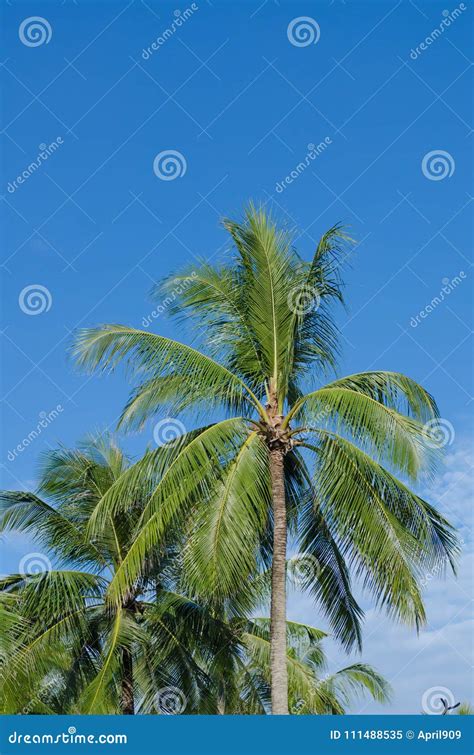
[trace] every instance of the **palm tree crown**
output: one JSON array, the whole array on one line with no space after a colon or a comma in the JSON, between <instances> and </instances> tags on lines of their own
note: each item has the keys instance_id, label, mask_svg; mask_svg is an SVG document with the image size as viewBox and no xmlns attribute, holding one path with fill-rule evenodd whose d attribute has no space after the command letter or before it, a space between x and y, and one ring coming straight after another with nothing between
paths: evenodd
<instances>
[{"instance_id":1,"label":"palm tree crown","mask_svg":"<svg viewBox=\"0 0 474 755\"><path fill-rule=\"evenodd\" d=\"M107 438L90 439L78 449L61 448L47 454L41 472L41 484L38 494L14 491L1 493L2 515L1 528L32 532L56 565L42 572L13 574L0 580L0 604L8 618L9 662L3 671L2 700L4 712L47 712L112 713L157 712L157 691L171 686L186 690L190 711L195 709L206 689L206 678L193 656L198 645L201 658L220 649L221 643L232 639L217 622L202 623L203 610L173 590L174 551L172 547L155 552L146 559L139 578L117 605L107 600L108 587L127 552L144 505L143 497L136 494L119 517L110 517L100 536L89 537L87 525L98 502L129 466L129 462L114 442Z\"/></svg>"}]
</instances>

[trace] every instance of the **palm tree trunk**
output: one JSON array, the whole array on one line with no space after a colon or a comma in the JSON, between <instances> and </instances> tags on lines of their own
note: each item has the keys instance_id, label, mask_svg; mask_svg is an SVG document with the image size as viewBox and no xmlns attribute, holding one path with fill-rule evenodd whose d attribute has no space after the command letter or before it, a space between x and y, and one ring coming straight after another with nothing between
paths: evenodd
<instances>
[{"instance_id":1,"label":"palm tree trunk","mask_svg":"<svg viewBox=\"0 0 474 755\"><path fill-rule=\"evenodd\" d=\"M121 712L125 715L134 715L134 702L133 679L133 662L131 652L126 648L122 648L122 667L121 690Z\"/></svg>"},{"instance_id":2,"label":"palm tree trunk","mask_svg":"<svg viewBox=\"0 0 474 755\"><path fill-rule=\"evenodd\" d=\"M218 700L217 701L217 714L221 715L225 715L225 700L223 696L219 696Z\"/></svg>"},{"instance_id":3,"label":"palm tree trunk","mask_svg":"<svg viewBox=\"0 0 474 755\"><path fill-rule=\"evenodd\" d=\"M278 447L270 449L270 469L274 523L273 540L271 613L271 694L272 714L288 714L288 685L287 662L286 623L286 559L287 537L287 523L284 476L284 451Z\"/></svg>"}]
</instances>

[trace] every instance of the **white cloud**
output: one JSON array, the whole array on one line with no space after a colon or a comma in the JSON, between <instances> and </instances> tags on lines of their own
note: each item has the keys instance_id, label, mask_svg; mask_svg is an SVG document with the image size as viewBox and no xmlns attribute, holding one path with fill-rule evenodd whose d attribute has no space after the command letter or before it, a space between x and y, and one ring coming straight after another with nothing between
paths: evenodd
<instances>
[{"instance_id":1,"label":"white cloud","mask_svg":"<svg viewBox=\"0 0 474 755\"><path fill-rule=\"evenodd\" d=\"M465 543L472 543L473 539L474 513L473 499L474 481L474 456L472 443L462 440L456 441L452 451L446 454L443 466L434 484L427 489L425 493L429 500L458 528Z\"/></svg>"}]
</instances>

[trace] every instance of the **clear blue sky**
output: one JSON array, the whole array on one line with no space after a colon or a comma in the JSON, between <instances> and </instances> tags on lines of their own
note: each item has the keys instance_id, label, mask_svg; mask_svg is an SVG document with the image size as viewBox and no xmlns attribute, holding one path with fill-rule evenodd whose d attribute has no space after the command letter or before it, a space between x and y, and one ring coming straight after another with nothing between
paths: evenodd
<instances>
[{"instance_id":1,"label":"clear blue sky","mask_svg":"<svg viewBox=\"0 0 474 755\"><path fill-rule=\"evenodd\" d=\"M3 488L35 487L35 463L40 452L60 441L71 445L92 429L114 424L129 390L122 374L103 379L76 374L66 356L72 329L102 322L119 322L138 326L154 308L147 296L153 282L199 256L217 258L227 240L218 220L223 215L238 215L249 198L269 203L284 222L299 229L298 250L309 259L322 232L337 221L346 223L359 243L346 273L348 312L339 312L344 347L340 374L375 368L403 371L423 383L436 397L455 440L446 448L452 467L444 470L434 494L447 485L443 504L469 541L467 501L458 499L467 474L472 387L471 356L471 242L472 80L472 9L467 5L442 33L433 33L458 4L411 2L202 2L146 61L141 52L171 27L177 6L166 2L78 2L13 3L4 7L2 175L3 256ZM152 167L156 154L166 150L180 151L186 162L186 174L171 181L159 180ZM19 293L34 283L46 287L52 300L49 310L32 317L19 306ZM317 43L296 47L287 36L288 23L300 16L310 16L319 26ZM18 31L23 19L42 13L49 42L34 47L23 44ZM58 403L64 409L32 444L9 460L8 455ZM307 157L308 145L325 141L327 146L283 192L275 189ZM437 181L422 165L424 156L442 150L449 175ZM414 328L411 320L462 271L461 282ZM12 183L38 156L41 146L59 139L57 149L17 187ZM13 569L30 544L9 538L2 570ZM151 429L125 442L136 455L153 441ZM152 324L161 333L184 337L163 315ZM447 667L454 668L458 651L440 652ZM319 621L307 607L304 618ZM449 469L461 487L454 488ZM192 3L181 3L182 14Z\"/></svg>"}]
</instances>

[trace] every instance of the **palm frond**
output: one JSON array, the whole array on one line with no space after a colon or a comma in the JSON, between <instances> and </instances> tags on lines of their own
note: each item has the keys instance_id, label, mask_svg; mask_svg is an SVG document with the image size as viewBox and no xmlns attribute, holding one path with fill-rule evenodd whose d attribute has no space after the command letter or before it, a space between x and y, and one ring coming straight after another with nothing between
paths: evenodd
<instances>
[{"instance_id":1,"label":"palm frond","mask_svg":"<svg viewBox=\"0 0 474 755\"><path fill-rule=\"evenodd\" d=\"M441 571L449 565L454 565L459 546L452 527L425 502L361 450L345 439L327 431L318 431L319 446L312 448L317 455L317 471L319 507L329 528L338 539L341 551L354 567L357 574L363 577L363 583L374 595L378 603L386 607L389 613L417 626L424 622L425 615L419 584L423 573L434 568Z\"/></svg>"},{"instance_id":2,"label":"palm frond","mask_svg":"<svg viewBox=\"0 0 474 755\"><path fill-rule=\"evenodd\" d=\"M114 371L120 362L125 361L132 377L145 375L151 378L169 374L182 376L186 385L192 381L207 395L209 402L214 403L217 396L225 405L234 407L237 412L247 401L264 416L264 409L252 392L239 377L211 358L189 346L159 335L119 325L103 325L98 327L79 331L73 345L73 357L80 368L90 370Z\"/></svg>"},{"instance_id":3,"label":"palm frond","mask_svg":"<svg viewBox=\"0 0 474 755\"><path fill-rule=\"evenodd\" d=\"M113 673L116 672L118 663L118 651L121 645L121 636L123 631L124 621L124 612L118 609L111 630L104 649L104 658L100 669L97 675L84 691L78 704L78 708L82 713L89 714L93 713L98 714L104 714L113 712L117 712L116 695L114 700L114 696L110 694L110 687L113 683Z\"/></svg>"},{"instance_id":4,"label":"palm frond","mask_svg":"<svg viewBox=\"0 0 474 755\"><path fill-rule=\"evenodd\" d=\"M222 473L222 464L236 454L248 435L248 425L241 417L217 423L196 434L188 444L179 447L179 451L166 470L150 496L141 518L141 526L134 541L116 572L110 586L110 597L118 600L127 590L139 574L145 558L160 541L169 527L174 527L185 518L193 504L202 497L207 498L209 484L211 490ZM109 499L108 504L115 505L114 499ZM113 494L119 495L116 489Z\"/></svg>"},{"instance_id":5,"label":"palm frond","mask_svg":"<svg viewBox=\"0 0 474 755\"><path fill-rule=\"evenodd\" d=\"M326 388L345 388L365 394L388 407L412 417L422 422L426 422L439 416L439 412L434 398L420 385L412 379L400 373L389 371L369 371L355 374L334 381L326 386Z\"/></svg>"},{"instance_id":6,"label":"palm frond","mask_svg":"<svg viewBox=\"0 0 474 755\"><path fill-rule=\"evenodd\" d=\"M413 479L417 479L422 471L433 473L438 455L434 446L430 441L430 435L425 426L417 420L402 414L392 407L365 393L338 385L332 385L306 395L301 401L307 413L306 419L311 424L315 419L317 426L346 432L360 445L381 461L387 463Z\"/></svg>"},{"instance_id":7,"label":"palm frond","mask_svg":"<svg viewBox=\"0 0 474 755\"><path fill-rule=\"evenodd\" d=\"M263 211L250 205L246 212L244 223L238 223L229 219L224 219L224 226L230 233L240 256L240 262L242 269L242 283L245 294L246 320L254 336L253 340L261 357L267 381L272 380L277 386L287 369L287 357L290 344L292 319L293 315L290 298L295 277L295 270L297 259L291 247L291 238L287 232L278 228L272 218Z\"/></svg>"},{"instance_id":8,"label":"palm frond","mask_svg":"<svg viewBox=\"0 0 474 755\"><path fill-rule=\"evenodd\" d=\"M356 702L360 701L368 693L376 701L380 703L386 703L390 701L392 694L392 689L389 683L374 668L367 664L357 663L344 668L324 678L319 684L320 689L324 689L329 695L334 695L344 709L350 708Z\"/></svg>"},{"instance_id":9,"label":"palm frond","mask_svg":"<svg viewBox=\"0 0 474 755\"><path fill-rule=\"evenodd\" d=\"M356 647L360 650L362 639L361 625L364 614L354 596L348 566L329 528L320 508L317 478L313 481L301 455L294 449L292 455L294 465L298 467L302 483L300 489L298 512L298 523L295 534L300 554L291 558L288 571L289 577L297 575L297 587L311 594L330 622L331 629L335 636L347 650Z\"/></svg>"},{"instance_id":10,"label":"palm frond","mask_svg":"<svg viewBox=\"0 0 474 755\"><path fill-rule=\"evenodd\" d=\"M172 299L169 308L170 314L178 316L182 319L191 316L199 328L206 331L206 344L212 355L225 363L227 358L232 355L227 366L248 381L250 386L260 391L266 375L255 334L252 330L245 304L239 271L230 267L212 266L207 262L201 261L200 265L173 276L154 288L152 293L154 299L164 301Z\"/></svg>"},{"instance_id":11,"label":"palm frond","mask_svg":"<svg viewBox=\"0 0 474 755\"><path fill-rule=\"evenodd\" d=\"M185 578L192 593L219 600L238 595L243 599L246 585L252 590L251 576L256 573L259 543L266 526L270 502L270 488L268 476L268 459L266 447L257 433L253 432L248 437L230 464L222 481L198 509L197 520L193 524L184 555L184 566Z\"/></svg>"},{"instance_id":12,"label":"palm frond","mask_svg":"<svg viewBox=\"0 0 474 755\"><path fill-rule=\"evenodd\" d=\"M92 543L85 540L83 529L75 522L60 511L51 506L34 493L18 491L0 491L0 531L16 530L24 532L33 533L46 549L55 551L62 562L103 567L107 565L107 561L104 555Z\"/></svg>"}]
</instances>

